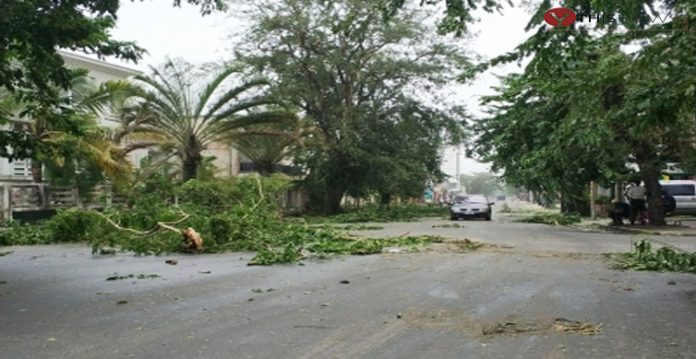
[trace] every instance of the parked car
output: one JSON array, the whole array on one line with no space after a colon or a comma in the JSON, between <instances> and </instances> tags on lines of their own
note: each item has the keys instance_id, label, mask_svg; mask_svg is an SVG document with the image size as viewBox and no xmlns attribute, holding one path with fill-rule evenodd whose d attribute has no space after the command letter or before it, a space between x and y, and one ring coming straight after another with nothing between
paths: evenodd
<instances>
[{"instance_id":1,"label":"parked car","mask_svg":"<svg viewBox=\"0 0 696 359\"><path fill-rule=\"evenodd\" d=\"M670 180L668 181L660 181L660 184L665 191L672 196L673 196L676 202L676 212L696 212L696 181L692 180Z\"/></svg>"},{"instance_id":2,"label":"parked car","mask_svg":"<svg viewBox=\"0 0 696 359\"><path fill-rule=\"evenodd\" d=\"M490 222L491 219L492 211L491 207L494 203L488 201L485 195L472 194L470 195L457 196L455 199L455 203L450 207L450 216L451 220L457 220L461 218L476 217L482 218Z\"/></svg>"}]
</instances>

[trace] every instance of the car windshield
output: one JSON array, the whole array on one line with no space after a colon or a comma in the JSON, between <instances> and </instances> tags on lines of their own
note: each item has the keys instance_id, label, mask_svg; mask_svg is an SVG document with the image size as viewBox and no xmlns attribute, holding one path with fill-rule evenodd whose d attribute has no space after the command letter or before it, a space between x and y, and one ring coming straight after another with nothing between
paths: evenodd
<instances>
[{"instance_id":1,"label":"car windshield","mask_svg":"<svg viewBox=\"0 0 696 359\"><path fill-rule=\"evenodd\" d=\"M459 203L487 203L487 199L483 196L479 195L469 195L467 196L459 196L456 198L456 202Z\"/></svg>"}]
</instances>

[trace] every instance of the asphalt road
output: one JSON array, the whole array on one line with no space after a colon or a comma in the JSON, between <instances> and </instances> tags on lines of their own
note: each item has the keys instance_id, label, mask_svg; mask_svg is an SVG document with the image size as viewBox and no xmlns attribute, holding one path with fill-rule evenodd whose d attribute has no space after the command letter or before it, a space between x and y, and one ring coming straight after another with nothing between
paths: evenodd
<instances>
[{"instance_id":1,"label":"asphalt road","mask_svg":"<svg viewBox=\"0 0 696 359\"><path fill-rule=\"evenodd\" d=\"M0 252L15 251L0 258L0 358L468 358L696 358L696 275L686 274L622 271L612 270L602 253L628 250L631 236L577 231L532 224L474 221L458 222L465 228L432 228L449 221L431 221L388 225L381 231L360 232L368 235L437 234L456 239L470 238L492 245L475 252L457 253L441 246L419 253L397 253L360 257L340 257L297 265L265 267L246 267L250 254L233 253L216 255L151 257L118 256L92 256L88 247L76 246L3 247ZM687 247L694 245L695 237L661 238L669 243ZM601 331L596 336L561 329L577 329L574 324ZM136 278L107 281L107 277L132 275ZM165 264L166 259L178 259L178 265ZM160 277L138 279L139 274Z\"/></svg>"}]
</instances>

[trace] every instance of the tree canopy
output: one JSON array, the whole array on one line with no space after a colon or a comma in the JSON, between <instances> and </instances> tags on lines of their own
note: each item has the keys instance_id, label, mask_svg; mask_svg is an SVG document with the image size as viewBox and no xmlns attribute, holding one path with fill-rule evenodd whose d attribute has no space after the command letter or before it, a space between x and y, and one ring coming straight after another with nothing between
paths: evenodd
<instances>
[{"instance_id":1,"label":"tree canopy","mask_svg":"<svg viewBox=\"0 0 696 359\"><path fill-rule=\"evenodd\" d=\"M483 100L489 105L490 115L478 124L478 150L484 159L492 161L495 169L501 169L506 182L537 190L560 193L568 199L583 197L584 187L590 181L609 182L630 177L630 165L635 165L648 190L651 223L663 223L660 196L659 175L668 160L693 163L695 125L693 119L696 112L694 94L694 32L675 28L683 19L694 20L694 5L672 5L675 13L666 23L650 23L650 11L652 2L625 2L620 5L613 2L593 2L594 9L624 13L623 22L610 24L591 24L606 28L599 32L584 24L561 30L541 26L533 36L511 53L494 60L493 64L526 58L530 60L523 73L506 76L497 94ZM621 47L631 43L639 49L630 53ZM646 31L620 31L619 25L629 29ZM580 2L580 11L589 4Z\"/></svg>"},{"instance_id":2,"label":"tree canopy","mask_svg":"<svg viewBox=\"0 0 696 359\"><path fill-rule=\"evenodd\" d=\"M314 0L291 0L280 3L273 1L259 2L247 11L253 23L251 32L240 52L246 62L278 81L277 92L302 111L313 123L323 144L299 157L309 171L306 181L316 208L333 214L340 209L340 200L349 188L352 193L383 191L383 195L399 194L393 184L414 194L413 185L405 185L405 181L416 181L421 191L427 179L439 176L440 148L448 141L461 139L462 126L461 112L451 108L430 106L415 94L428 89L432 92L456 79L459 72L470 66L461 49L445 45L434 39L421 24L422 14L405 10L388 19L380 15L378 4L355 0L329 2Z\"/></svg>"},{"instance_id":3,"label":"tree canopy","mask_svg":"<svg viewBox=\"0 0 696 359\"><path fill-rule=\"evenodd\" d=\"M71 76L57 50L64 49L134 61L138 60L145 51L133 42L114 39L110 34L116 23L120 0L86 0L64 1L38 0L3 0L0 5L0 87L29 105L18 115L0 110L0 124L6 123L14 116L33 118L37 117L38 108L50 109L51 117L45 119L58 125L62 123L68 129L77 130L69 122L71 107L60 93L70 88ZM0 134L0 150L5 157L21 158L35 156L41 149L41 145L20 132L4 129ZM187 0L192 4L199 6L203 14L226 8L222 0ZM174 0L174 5L179 6L182 0ZM7 151L8 144L12 147L13 151Z\"/></svg>"},{"instance_id":4,"label":"tree canopy","mask_svg":"<svg viewBox=\"0 0 696 359\"><path fill-rule=\"evenodd\" d=\"M169 60L159 68L152 68L152 76L136 76L134 85L125 93L124 105L119 110L123 128L128 130L124 134L132 133L149 134L151 139L160 139L153 143L170 152L181 161L183 177L185 181L196 177L198 170L203 162L203 153L212 143L228 143L253 126L296 120L292 112L277 106L278 102L267 94L268 80L258 77L245 77L241 72L240 67L233 64L226 64L212 68L199 69L183 60Z\"/></svg>"}]
</instances>

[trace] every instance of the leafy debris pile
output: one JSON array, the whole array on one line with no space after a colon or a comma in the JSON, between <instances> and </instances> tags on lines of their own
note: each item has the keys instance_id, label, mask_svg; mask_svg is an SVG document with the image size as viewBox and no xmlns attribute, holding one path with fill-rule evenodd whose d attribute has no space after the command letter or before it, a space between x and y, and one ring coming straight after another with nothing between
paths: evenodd
<instances>
[{"instance_id":1,"label":"leafy debris pile","mask_svg":"<svg viewBox=\"0 0 696 359\"><path fill-rule=\"evenodd\" d=\"M414 251L432 243L443 243L443 238L435 236L406 236L376 239L372 238L363 238L353 237L341 232L336 232L332 229L307 227L306 235L295 237L294 243L261 249L248 265L267 265L285 263L292 263L311 256L322 258L332 255L366 255L382 253L385 248L394 247L405 247Z\"/></svg>"},{"instance_id":2,"label":"leafy debris pile","mask_svg":"<svg viewBox=\"0 0 696 359\"><path fill-rule=\"evenodd\" d=\"M652 271L664 271L681 272L696 273L696 253L689 253L679 252L667 247L663 247L653 251L650 241L642 240L633 244L633 248L632 252L615 254L611 255L615 262L614 267L620 269L628 269Z\"/></svg>"},{"instance_id":3,"label":"leafy debris pile","mask_svg":"<svg viewBox=\"0 0 696 359\"><path fill-rule=\"evenodd\" d=\"M536 223L552 225L560 225L565 226L575 224L581 222L581 218L578 214L555 213L539 213L517 220L517 222L532 223Z\"/></svg>"}]
</instances>

